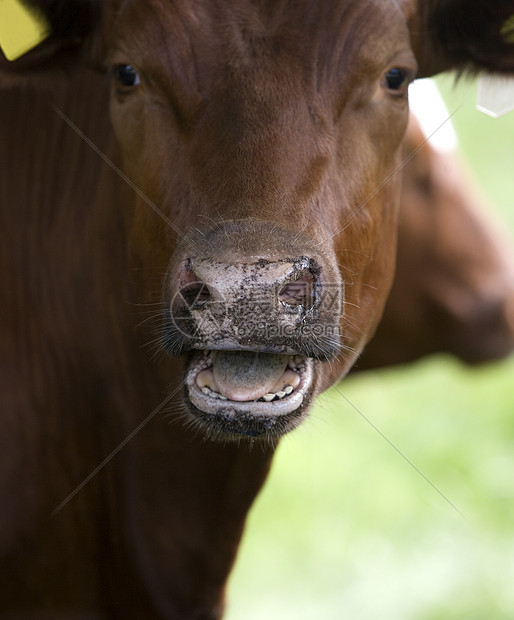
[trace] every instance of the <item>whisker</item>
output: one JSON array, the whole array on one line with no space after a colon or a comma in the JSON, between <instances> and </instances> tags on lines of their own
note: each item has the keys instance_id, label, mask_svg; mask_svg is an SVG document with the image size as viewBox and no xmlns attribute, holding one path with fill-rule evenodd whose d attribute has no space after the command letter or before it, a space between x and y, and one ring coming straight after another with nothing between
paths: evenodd
<instances>
[{"instance_id":1,"label":"whisker","mask_svg":"<svg viewBox=\"0 0 514 620\"><path fill-rule=\"evenodd\" d=\"M308 227L309 227L309 223L306 223L304 227L300 230L294 238L292 242L293 245L295 245Z\"/></svg>"},{"instance_id":2,"label":"whisker","mask_svg":"<svg viewBox=\"0 0 514 620\"><path fill-rule=\"evenodd\" d=\"M156 315L157 314L153 314L145 318L138 323L136 324L136 328L140 328L142 327L158 321L161 326L162 322L163 316L162 312L161 312Z\"/></svg>"},{"instance_id":3,"label":"whisker","mask_svg":"<svg viewBox=\"0 0 514 620\"><path fill-rule=\"evenodd\" d=\"M135 307L144 307L161 306L165 305L163 301L161 300L162 301L152 302L142 302L128 301L129 304Z\"/></svg>"}]
</instances>

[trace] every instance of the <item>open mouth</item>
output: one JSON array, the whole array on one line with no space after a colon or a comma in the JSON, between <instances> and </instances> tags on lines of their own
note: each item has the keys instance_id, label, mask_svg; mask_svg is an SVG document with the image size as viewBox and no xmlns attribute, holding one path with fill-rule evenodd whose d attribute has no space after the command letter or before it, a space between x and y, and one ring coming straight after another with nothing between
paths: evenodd
<instances>
[{"instance_id":1,"label":"open mouth","mask_svg":"<svg viewBox=\"0 0 514 620\"><path fill-rule=\"evenodd\" d=\"M221 350L198 352L191 360L186 376L186 386L193 413L212 431L225 434L256 437L261 435L278 436L290 431L301 422L305 410L312 397L313 369L313 359L298 355L285 355L246 351L230 351Z\"/></svg>"}]
</instances>

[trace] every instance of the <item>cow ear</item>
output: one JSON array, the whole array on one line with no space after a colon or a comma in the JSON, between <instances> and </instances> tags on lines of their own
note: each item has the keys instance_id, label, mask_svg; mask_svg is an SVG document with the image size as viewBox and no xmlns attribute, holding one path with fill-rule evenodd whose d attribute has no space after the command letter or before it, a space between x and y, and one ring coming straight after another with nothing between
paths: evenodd
<instances>
[{"instance_id":1,"label":"cow ear","mask_svg":"<svg viewBox=\"0 0 514 620\"><path fill-rule=\"evenodd\" d=\"M420 76L428 76L449 69L475 73L481 70L497 73L514 73L514 0L402 0L409 22L412 44L420 69Z\"/></svg>"},{"instance_id":2,"label":"cow ear","mask_svg":"<svg viewBox=\"0 0 514 620\"><path fill-rule=\"evenodd\" d=\"M32 50L29 42L28 49L18 57L17 53L11 60L7 59L8 54L0 51L0 77L12 77L18 80L40 74L47 74L56 70L68 67L84 55L84 51L87 46L91 47L91 36L100 21L102 0L22 0L16 0L28 18L42 24L41 29L47 32L40 37L36 38ZM16 34L9 33L11 41ZM17 47L16 41L12 44Z\"/></svg>"}]
</instances>

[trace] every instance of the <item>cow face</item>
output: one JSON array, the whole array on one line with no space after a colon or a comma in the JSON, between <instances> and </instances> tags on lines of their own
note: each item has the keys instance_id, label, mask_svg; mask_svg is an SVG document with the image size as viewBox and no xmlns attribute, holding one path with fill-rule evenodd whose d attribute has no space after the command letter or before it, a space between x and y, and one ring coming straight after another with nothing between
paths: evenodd
<instances>
[{"instance_id":1,"label":"cow face","mask_svg":"<svg viewBox=\"0 0 514 620\"><path fill-rule=\"evenodd\" d=\"M265 6L245 1L235 7L202 2L167 3L134 1L125 4L113 26L108 57L111 79L111 115L126 172L145 197L138 199L133 234L134 259L148 265L149 255L163 263L169 261L165 286L164 341L169 352L186 360L185 407L209 429L237 435L279 435L295 427L305 415L315 394L347 372L378 321L392 277L398 181L399 150L408 116L407 87L417 71L406 22L395 2L305 2ZM147 205L148 199L164 214L166 226ZM163 233L155 234L156 220Z\"/></svg>"},{"instance_id":2,"label":"cow face","mask_svg":"<svg viewBox=\"0 0 514 620\"><path fill-rule=\"evenodd\" d=\"M48 18L52 33L45 43L11 65L0 57L0 72L5 80L45 76L59 67L85 62L108 68L111 82L111 116L125 173L135 189L131 237L131 273L147 274L141 296L151 303L164 278L157 283L148 274L165 271L163 345L184 364L180 375L172 379L185 386L183 403L190 418L215 434L276 437L292 429L303 419L314 396L346 373L375 329L392 279L400 160L399 149L407 120L407 85L414 77L452 68L514 72L512 30L513 0L470 3L465 0L341 0L311 1L232 0L228 2L189 0L31 0Z\"/></svg>"}]
</instances>

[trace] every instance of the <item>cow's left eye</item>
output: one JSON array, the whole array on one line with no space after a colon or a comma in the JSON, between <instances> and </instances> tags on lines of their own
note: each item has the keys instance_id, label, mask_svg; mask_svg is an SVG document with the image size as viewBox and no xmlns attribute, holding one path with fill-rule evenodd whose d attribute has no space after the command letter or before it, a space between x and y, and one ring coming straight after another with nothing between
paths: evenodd
<instances>
[{"instance_id":1,"label":"cow's left eye","mask_svg":"<svg viewBox=\"0 0 514 620\"><path fill-rule=\"evenodd\" d=\"M114 74L116 78L120 85L127 88L132 87L138 86L140 83L140 77L138 72L132 65L128 64L121 64L114 67Z\"/></svg>"},{"instance_id":2,"label":"cow's left eye","mask_svg":"<svg viewBox=\"0 0 514 620\"><path fill-rule=\"evenodd\" d=\"M406 71L402 69L398 68L391 68L385 75L385 81L387 88L391 91L400 91L406 83L408 79L408 75Z\"/></svg>"}]
</instances>

